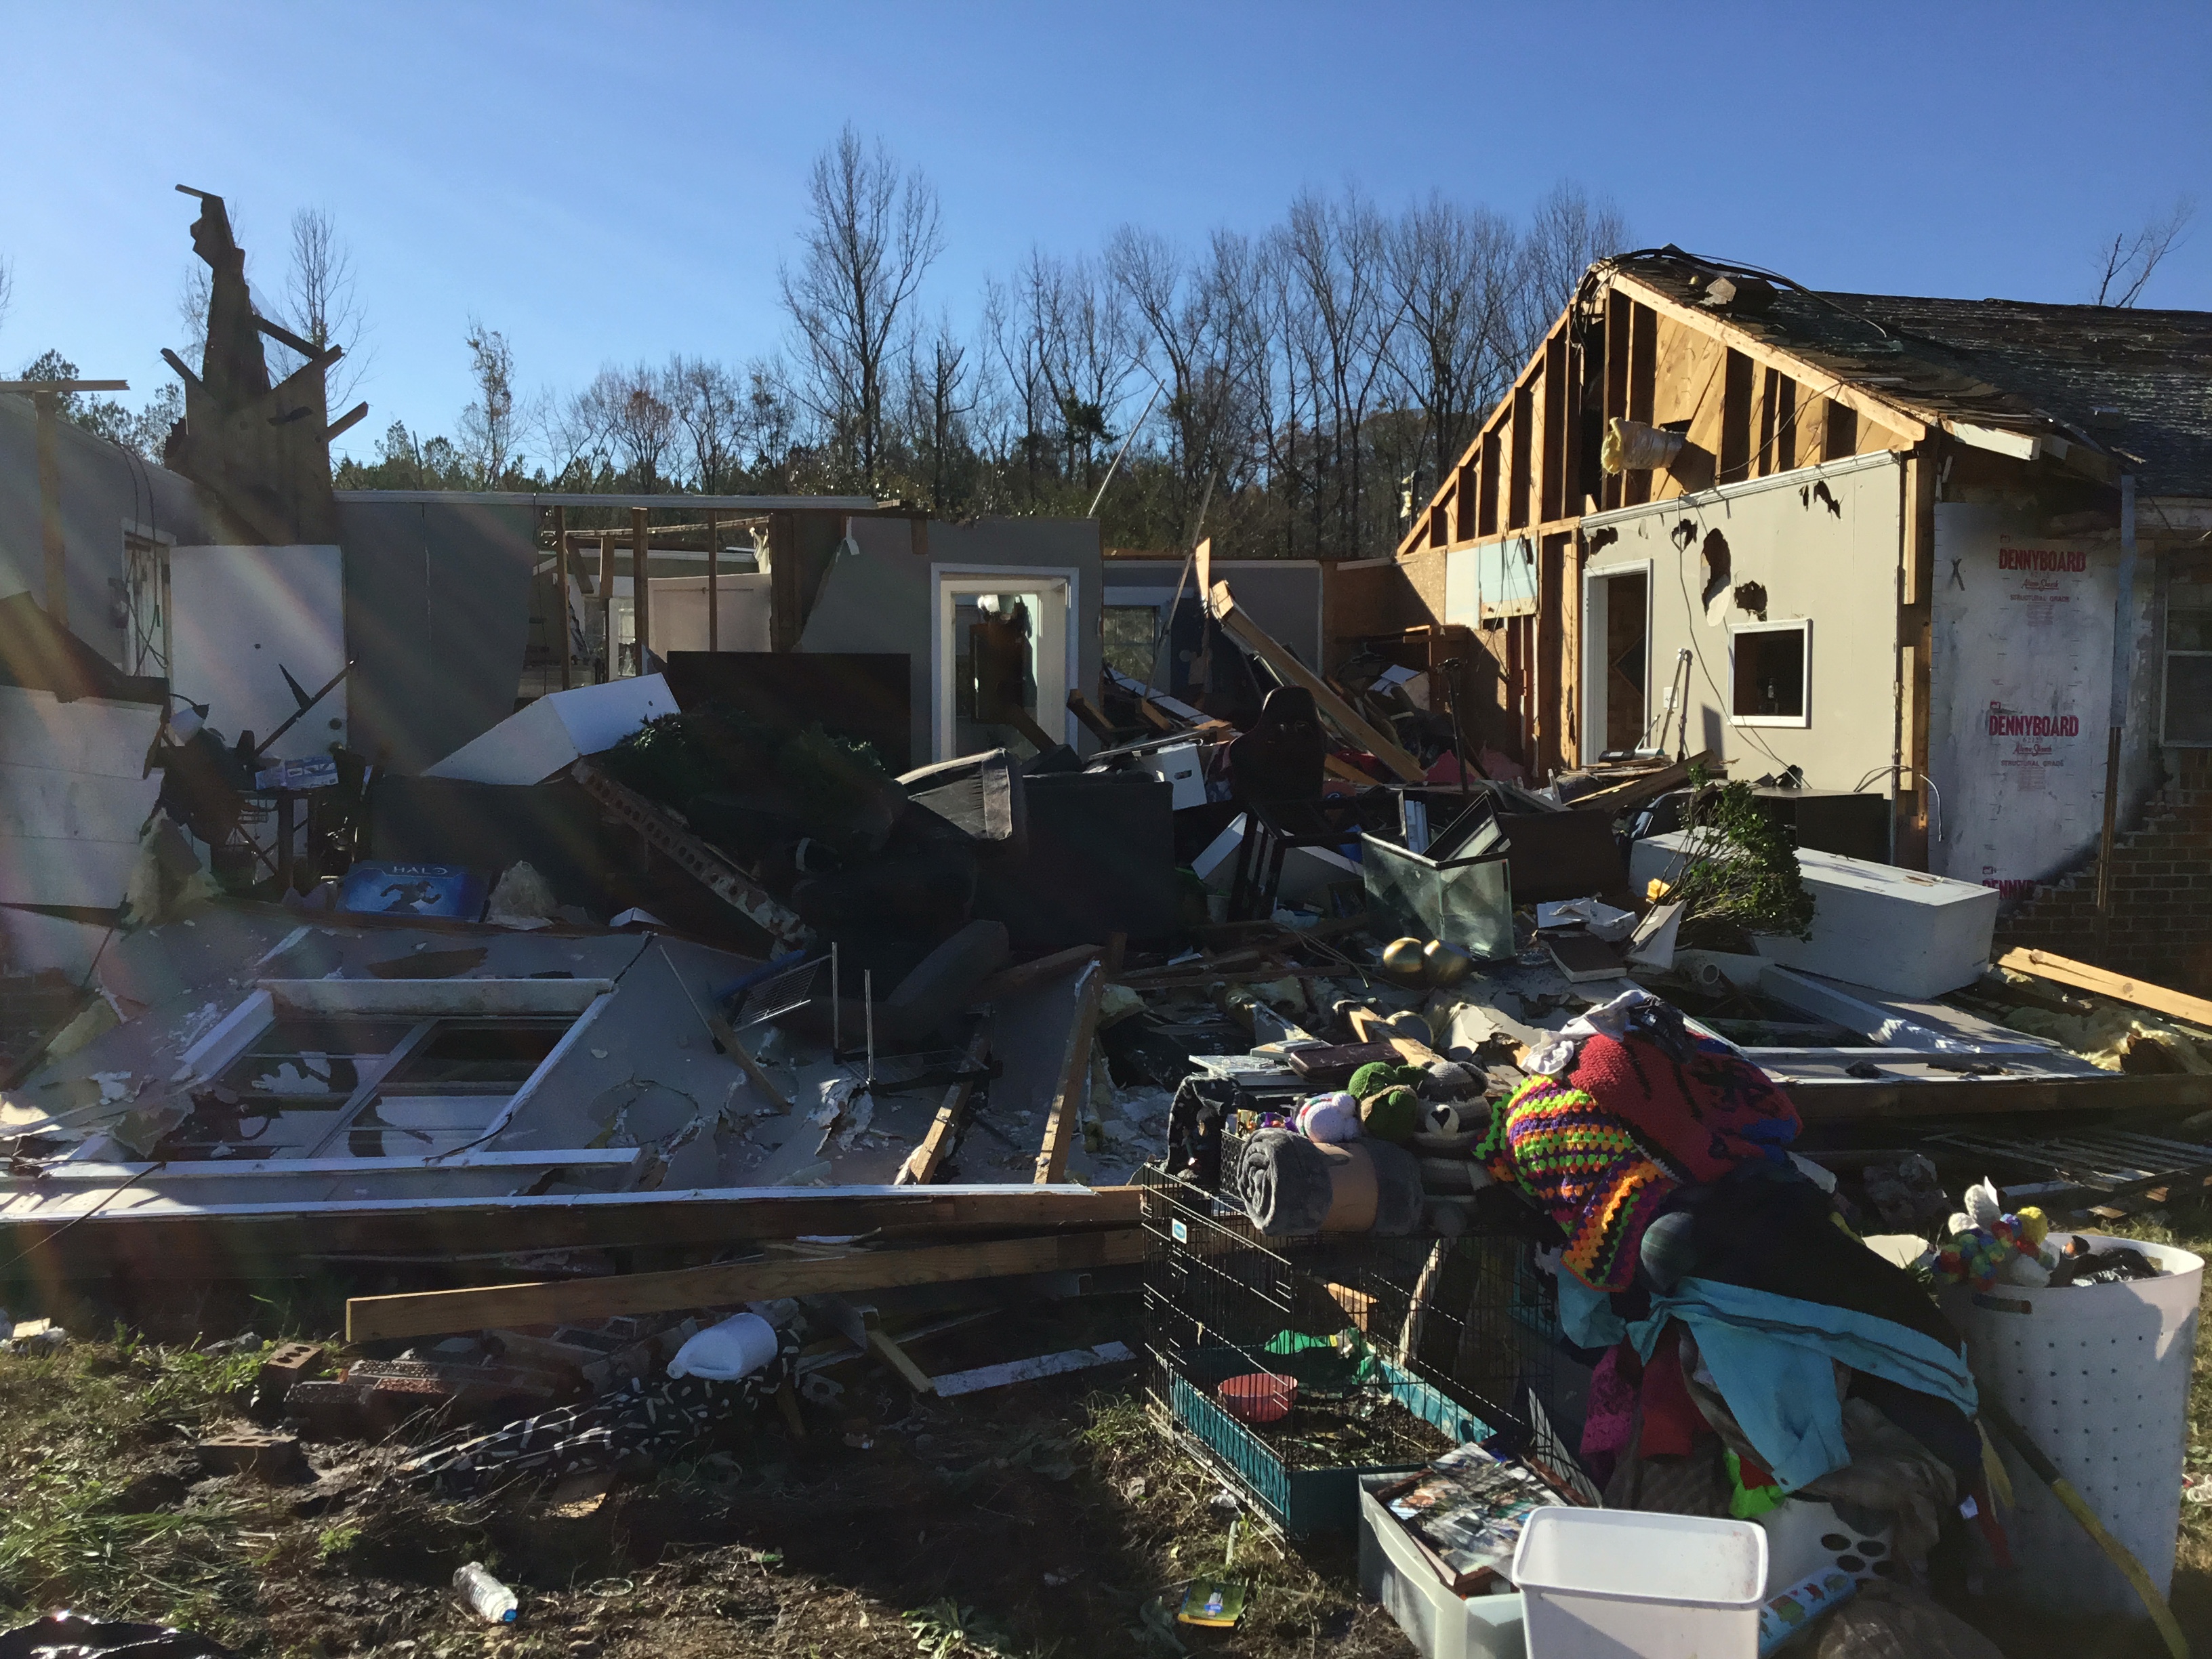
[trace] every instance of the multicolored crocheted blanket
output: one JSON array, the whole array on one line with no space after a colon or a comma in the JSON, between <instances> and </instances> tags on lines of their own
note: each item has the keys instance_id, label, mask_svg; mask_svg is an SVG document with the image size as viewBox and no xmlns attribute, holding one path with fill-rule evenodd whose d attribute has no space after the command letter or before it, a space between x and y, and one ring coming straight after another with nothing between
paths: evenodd
<instances>
[{"instance_id":1,"label":"multicolored crocheted blanket","mask_svg":"<svg viewBox=\"0 0 2212 1659\"><path fill-rule=\"evenodd\" d=\"M1491 1128L1475 1151L1495 1179L1517 1186L1538 1203L1568 1234L1565 1263L1583 1281L1601 1291L1626 1289L1633 1281L1644 1232L1684 1185L1716 1180L1748 1161L1782 1161L1801 1124L1789 1098L1760 1072L1720 1044L1690 1036L1662 1016L1658 1029L1632 1029L1620 1040L1598 1033L1582 1039L1574 1064L1557 1077L1533 1076L1493 1111Z\"/></svg>"}]
</instances>

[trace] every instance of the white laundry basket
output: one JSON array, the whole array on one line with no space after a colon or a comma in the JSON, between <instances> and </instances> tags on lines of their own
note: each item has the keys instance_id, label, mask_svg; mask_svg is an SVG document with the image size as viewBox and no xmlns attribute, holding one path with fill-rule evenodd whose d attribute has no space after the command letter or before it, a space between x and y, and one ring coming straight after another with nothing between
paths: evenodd
<instances>
[{"instance_id":1,"label":"white laundry basket","mask_svg":"<svg viewBox=\"0 0 2212 1659\"><path fill-rule=\"evenodd\" d=\"M2203 1266L2199 1256L2172 1247L2082 1233L2093 1249L2127 1243L2168 1271L2160 1278L2113 1284L2032 1289L1999 1284L1985 1293L1956 1286L1944 1293L1944 1307L1967 1340L1970 1361L1981 1392L1996 1401L2142 1565L2162 1595L2170 1588L2179 1522L2188 1399ZM2056 1613L2141 1615L2141 1599L2039 1478L1994 1433L2011 1481L2016 1507L2000 1513L2017 1565L1999 1591L2025 1605Z\"/></svg>"},{"instance_id":2,"label":"white laundry basket","mask_svg":"<svg viewBox=\"0 0 2212 1659\"><path fill-rule=\"evenodd\" d=\"M1767 1567L1767 1534L1749 1522L1657 1513L1555 1507L1535 1510L1525 1522L1510 1577L1522 1591L1527 1659L1755 1659Z\"/></svg>"}]
</instances>

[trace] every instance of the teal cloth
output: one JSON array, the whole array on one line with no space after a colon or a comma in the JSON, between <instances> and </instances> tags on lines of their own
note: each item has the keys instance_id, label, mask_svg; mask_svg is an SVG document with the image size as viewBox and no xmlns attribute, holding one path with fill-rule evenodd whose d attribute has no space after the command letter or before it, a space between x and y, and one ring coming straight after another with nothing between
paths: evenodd
<instances>
[{"instance_id":1,"label":"teal cloth","mask_svg":"<svg viewBox=\"0 0 2212 1659\"><path fill-rule=\"evenodd\" d=\"M1613 1313L1609 1298L1563 1273L1559 1276L1560 1319L1566 1339L1583 1347L1603 1347L1626 1339L1648 1360L1668 1320L1679 1317L1692 1332L1706 1369L1753 1449L1783 1488L1796 1492L1850 1462L1832 1360L1946 1401L1972 1418L1978 1407L1977 1389L1964 1358L1932 1338L1891 1321L1848 1310L1694 1278L1683 1279L1668 1295L1653 1297L1649 1318L1629 1324Z\"/></svg>"}]
</instances>

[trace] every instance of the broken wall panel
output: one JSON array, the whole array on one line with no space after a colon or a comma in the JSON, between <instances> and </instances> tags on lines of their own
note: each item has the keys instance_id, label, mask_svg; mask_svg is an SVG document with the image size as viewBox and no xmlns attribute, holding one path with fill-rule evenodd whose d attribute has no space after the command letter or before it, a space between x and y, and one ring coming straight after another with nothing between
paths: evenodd
<instances>
[{"instance_id":1,"label":"broken wall panel","mask_svg":"<svg viewBox=\"0 0 2212 1659\"><path fill-rule=\"evenodd\" d=\"M63 703L48 692L0 686L0 902L111 908L122 904L141 827L159 794L161 777L144 775L144 760L161 723L159 706L82 699Z\"/></svg>"},{"instance_id":2,"label":"broken wall panel","mask_svg":"<svg viewBox=\"0 0 2212 1659\"><path fill-rule=\"evenodd\" d=\"M169 555L173 635L172 683L179 696L206 709L209 723L232 743L250 732L264 743L301 706L293 686L310 696L341 672L347 659L343 554L336 545L270 547L221 544L175 547ZM347 686L336 685L265 752L272 761L326 755L333 744L346 744Z\"/></svg>"},{"instance_id":3,"label":"broken wall panel","mask_svg":"<svg viewBox=\"0 0 2212 1659\"><path fill-rule=\"evenodd\" d=\"M529 630L530 592L538 555L533 509L517 506L348 500L337 503L340 544L345 549L345 644L356 665L349 683L351 744L374 762L403 771L420 771L471 741L513 712Z\"/></svg>"}]
</instances>

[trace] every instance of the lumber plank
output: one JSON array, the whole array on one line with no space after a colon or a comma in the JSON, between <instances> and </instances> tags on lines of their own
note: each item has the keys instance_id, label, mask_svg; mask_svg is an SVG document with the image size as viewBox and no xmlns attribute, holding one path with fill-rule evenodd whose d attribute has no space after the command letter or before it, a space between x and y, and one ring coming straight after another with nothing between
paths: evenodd
<instances>
[{"instance_id":1,"label":"lumber plank","mask_svg":"<svg viewBox=\"0 0 2212 1659\"><path fill-rule=\"evenodd\" d=\"M39 1272L59 1278L221 1279L279 1277L311 1271L318 1261L358 1256L480 1262L488 1275L496 1257L520 1250L651 1246L681 1249L824 1234L941 1235L1041 1228L1071 1231L1136 1225L1141 1211L1135 1187L1051 1190L1024 1183L960 1188L879 1186L859 1188L731 1188L428 1199L356 1200L319 1205L196 1206L140 1214L97 1189L84 1189L80 1202L54 1203L0 1220L6 1254L25 1254Z\"/></svg>"},{"instance_id":2,"label":"lumber plank","mask_svg":"<svg viewBox=\"0 0 2212 1659\"><path fill-rule=\"evenodd\" d=\"M1309 690L1323 717L1407 782L1425 781L1425 769L1396 744L1362 719L1324 680L1272 638L1238 608L1225 580L1211 589L1211 608L1216 621L1243 647L1261 659L1280 678Z\"/></svg>"},{"instance_id":3,"label":"lumber plank","mask_svg":"<svg viewBox=\"0 0 2212 1659\"><path fill-rule=\"evenodd\" d=\"M1141 1228L1129 1227L1106 1231L951 1244L812 1260L773 1259L596 1279L532 1282L447 1291L350 1298L347 1305L347 1340L356 1342L725 1306L773 1298L1131 1265L1144 1260L1145 1239Z\"/></svg>"},{"instance_id":4,"label":"lumber plank","mask_svg":"<svg viewBox=\"0 0 2212 1659\"><path fill-rule=\"evenodd\" d=\"M2212 1028L2212 1002L2051 953L2017 947L1998 960L1999 967L2106 996L2207 1028Z\"/></svg>"},{"instance_id":5,"label":"lumber plank","mask_svg":"<svg viewBox=\"0 0 2212 1659\"><path fill-rule=\"evenodd\" d=\"M930 1128L898 1172L895 1185L928 1185L952 1146L972 1084L963 1079L950 1085ZM988 1036L979 1032L963 1057L963 1069L972 1070L981 1064L988 1054Z\"/></svg>"},{"instance_id":6,"label":"lumber plank","mask_svg":"<svg viewBox=\"0 0 2212 1659\"><path fill-rule=\"evenodd\" d=\"M1618 813L1687 783L1692 767L1701 767L1711 772L1726 769L1709 750L1604 788L1567 803L1571 809L1610 808Z\"/></svg>"},{"instance_id":7,"label":"lumber plank","mask_svg":"<svg viewBox=\"0 0 2212 1659\"><path fill-rule=\"evenodd\" d=\"M896 1340L880 1329L872 1329L868 1334L868 1346L907 1382L916 1395L928 1395L933 1391L933 1380L903 1350Z\"/></svg>"},{"instance_id":8,"label":"lumber plank","mask_svg":"<svg viewBox=\"0 0 2212 1659\"><path fill-rule=\"evenodd\" d=\"M1078 1008L1070 1032L1053 1102L1048 1110L1044 1135L1036 1164L1035 1184L1058 1183L1064 1178L1067 1159L1076 1134L1080 1104L1088 1094L1091 1053L1105 981L1104 974L1094 968L1087 970L1077 988Z\"/></svg>"},{"instance_id":9,"label":"lumber plank","mask_svg":"<svg viewBox=\"0 0 2212 1659\"><path fill-rule=\"evenodd\" d=\"M1348 1018L1358 1040L1363 1042L1387 1042L1396 1049L1401 1059L1409 1065L1425 1066L1439 1061L1442 1058L1430 1046L1406 1036L1391 1026L1372 1008L1351 1009Z\"/></svg>"}]
</instances>

